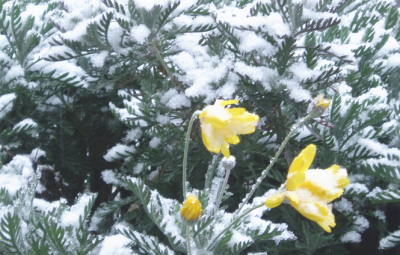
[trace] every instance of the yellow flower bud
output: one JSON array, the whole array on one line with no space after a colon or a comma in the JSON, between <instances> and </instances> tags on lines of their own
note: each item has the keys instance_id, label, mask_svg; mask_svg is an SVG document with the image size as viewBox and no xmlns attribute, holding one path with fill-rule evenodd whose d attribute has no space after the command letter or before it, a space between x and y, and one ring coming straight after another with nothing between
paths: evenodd
<instances>
[{"instance_id":1,"label":"yellow flower bud","mask_svg":"<svg viewBox=\"0 0 400 255\"><path fill-rule=\"evenodd\" d=\"M314 99L315 105L318 108L324 110L326 110L329 106L331 102L331 100L329 99L323 98L325 97L321 94L319 95Z\"/></svg>"},{"instance_id":2,"label":"yellow flower bud","mask_svg":"<svg viewBox=\"0 0 400 255\"><path fill-rule=\"evenodd\" d=\"M202 213L202 207L201 203L195 195L189 194L186 199L183 203L181 208L180 211L181 216L188 221L194 221L198 219Z\"/></svg>"}]
</instances>

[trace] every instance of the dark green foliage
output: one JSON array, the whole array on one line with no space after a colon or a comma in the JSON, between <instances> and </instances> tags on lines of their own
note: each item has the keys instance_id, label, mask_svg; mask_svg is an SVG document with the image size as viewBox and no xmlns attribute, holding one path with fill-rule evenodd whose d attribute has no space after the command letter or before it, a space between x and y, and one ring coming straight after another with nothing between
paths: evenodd
<instances>
[{"instance_id":1,"label":"dark green foliage","mask_svg":"<svg viewBox=\"0 0 400 255\"><path fill-rule=\"evenodd\" d=\"M7 254L89 254L98 248L103 236L109 234L115 224L122 222L131 224L131 228L119 231L131 240L131 249L140 254L173 254L186 251L185 243L167 231L164 219L167 215L162 209L166 196L172 200L168 212L184 235L184 223L180 217L183 138L191 114L209 104L216 98L241 98L240 106L258 114L262 119L255 134L241 137L240 144L230 147L238 162L229 180L229 191L222 205L229 212L234 210L269 161L293 124L305 115L313 97L321 93L332 99L330 108L321 116L312 120L291 139L282 155L256 194L261 195L285 182L288 167L294 156L308 143L316 143L319 147L315 165L324 168L332 164L341 164L354 178L344 196L354 209L349 213L334 205L337 224L333 235L328 235L287 206L273 210L263 217L276 222L286 222L298 241L275 243L270 239L280 234L271 228L262 233L240 228L239 224L234 224L216 244L216 254L239 254L245 252L267 252L271 254L345 254L366 244L343 244L340 238L350 231L364 233L353 225L356 219L364 217L379 238L389 235L394 244L400 243L396 224L379 219L379 229L371 223L377 221L376 211L387 213L386 203L397 205L399 201L399 160L398 93L399 69L393 56L400 50L393 46L400 41L399 9L385 2L356 0L340 1L322 0L311 9L298 1L281 0L269 2L209 0L200 0L182 9L183 0L143 9L133 1L105 0L82 16L74 16L63 1L49 4L40 17L25 15L29 4L47 4L47 1L0 1L0 96L13 92L17 98L9 103L12 109L0 109L7 113L0 121L0 161L2 168L16 155L30 153L38 147L47 154L32 161L45 191L20 192L14 195L5 189L0 189L1 206L12 206L17 198L29 205L26 193L54 201L64 197L71 206L78 196L88 191L98 193L86 208L77 228L65 227L58 222L62 211L47 213L38 211L31 206L28 217L19 213L19 208L4 214L0 220L0 251ZM195 121L189 153L189 183L197 189L212 187L213 172L206 176L207 168L216 168L217 157L212 158L202 144L199 123ZM202 217L193 230L194 243L206 246L214 234L212 227L219 222L214 217ZM109 169L121 176L135 176L137 181L118 184L105 182L100 174ZM248 10L241 24L222 18L219 12L222 8L227 16L238 8ZM204 78L210 91L189 96L188 89ZM234 235L239 229L257 242L238 242L227 248ZM168 93L184 97L189 102L178 107L170 107ZM277 26L244 21L274 16ZM258 39L265 48L247 47L243 42L249 36ZM146 38L140 41L134 31L140 25L148 29ZM181 36L192 36L197 53L193 54ZM88 223L93 215L99 222L94 236L88 229ZM82 21L88 21L76 37L69 34ZM209 195L202 191L199 196L205 207ZM111 155L115 145L123 145L125 149ZM24 125L16 125L26 119L34 120ZM179 63L176 56L189 56ZM224 95L225 84L232 84ZM198 22L197 18L204 18L207 22Z\"/></svg>"}]
</instances>

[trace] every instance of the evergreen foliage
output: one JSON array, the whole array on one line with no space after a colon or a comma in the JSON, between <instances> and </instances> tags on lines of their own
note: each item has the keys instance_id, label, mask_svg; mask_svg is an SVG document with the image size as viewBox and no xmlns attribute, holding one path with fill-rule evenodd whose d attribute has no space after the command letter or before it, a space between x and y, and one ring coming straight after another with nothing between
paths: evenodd
<instances>
[{"instance_id":1,"label":"evergreen foliage","mask_svg":"<svg viewBox=\"0 0 400 255\"><path fill-rule=\"evenodd\" d=\"M193 254L248 254L258 252L279 254L398 254L400 245L400 135L399 116L400 22L397 2L388 0L307 1L287 0L172 0L154 1L132 0L0 0L0 253L5 254L131 254L185 254L187 250L187 224L179 212L183 200L181 188L184 139L192 114L219 99L240 99L240 105L261 117L256 133L241 138L241 143L230 148L237 161L227 184L227 192L215 190L223 185L222 156L210 154L202 144L199 122L195 121L190 136L188 179L189 191L198 195L204 210L203 216L190 224ZM319 147L315 165L324 168L336 163L347 169L351 182L341 199L333 203L337 227L328 235L286 205L270 210L264 207L241 215L246 210L261 203L285 182L288 166L301 149L312 142ZM313 99L320 94L332 100L328 109L296 130L279 158L273 159L275 153L295 125L311 111ZM264 168L275 159L275 164L248 204L238 210Z\"/></svg>"}]
</instances>

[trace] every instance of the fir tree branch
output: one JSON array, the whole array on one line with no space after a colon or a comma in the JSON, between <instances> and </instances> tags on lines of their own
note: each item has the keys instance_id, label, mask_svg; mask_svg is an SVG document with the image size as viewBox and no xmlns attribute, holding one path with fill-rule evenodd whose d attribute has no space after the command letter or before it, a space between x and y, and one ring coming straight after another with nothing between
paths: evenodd
<instances>
[{"instance_id":1,"label":"fir tree branch","mask_svg":"<svg viewBox=\"0 0 400 255\"><path fill-rule=\"evenodd\" d=\"M234 217L235 215L232 217L232 219L231 223L218 234L210 243L207 247L206 249L208 250L212 250L216 245L220 238L231 229L234 225L238 223L245 217L250 213L255 210L265 205L263 204L250 208L245 211L245 212L235 219Z\"/></svg>"}]
</instances>

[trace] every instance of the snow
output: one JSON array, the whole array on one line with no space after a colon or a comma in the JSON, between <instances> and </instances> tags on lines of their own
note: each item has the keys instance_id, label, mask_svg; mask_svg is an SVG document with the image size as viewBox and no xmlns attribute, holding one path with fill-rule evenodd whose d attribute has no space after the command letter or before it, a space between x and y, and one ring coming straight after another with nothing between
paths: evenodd
<instances>
[{"instance_id":1,"label":"snow","mask_svg":"<svg viewBox=\"0 0 400 255\"><path fill-rule=\"evenodd\" d=\"M16 98L16 95L13 93L8 93L10 94L5 94L0 96L0 119L2 119L5 115L11 111L13 106L13 102Z\"/></svg>"},{"instance_id":2,"label":"snow","mask_svg":"<svg viewBox=\"0 0 400 255\"><path fill-rule=\"evenodd\" d=\"M71 77L76 76L79 80L79 82L77 86L81 85L87 87L88 85L87 83L88 77L85 71L80 67L74 63L69 61L67 61L49 62L43 60L36 63L31 68L32 71L37 71L43 73L48 73L55 72L53 76L60 76L66 73L68 73L70 78ZM42 54L40 55L44 55L46 54Z\"/></svg>"},{"instance_id":3,"label":"snow","mask_svg":"<svg viewBox=\"0 0 400 255\"><path fill-rule=\"evenodd\" d=\"M239 76L233 73L229 73L227 79L226 83L221 86L221 87L217 89L216 94L220 97L225 99L229 99L234 97L234 94L237 89L237 85L239 82Z\"/></svg>"},{"instance_id":4,"label":"snow","mask_svg":"<svg viewBox=\"0 0 400 255\"><path fill-rule=\"evenodd\" d=\"M118 143L120 144L117 144L108 150L106 154L103 157L106 161L111 162L124 157L124 155L135 152L135 149L131 146L126 145L122 144Z\"/></svg>"},{"instance_id":5,"label":"snow","mask_svg":"<svg viewBox=\"0 0 400 255\"><path fill-rule=\"evenodd\" d=\"M365 194L369 192L369 191L368 187L364 184L360 183L353 183L351 182L347 187L347 189L346 189L348 193Z\"/></svg>"},{"instance_id":6,"label":"snow","mask_svg":"<svg viewBox=\"0 0 400 255\"><path fill-rule=\"evenodd\" d=\"M271 45L271 44L261 37L256 34L255 32L251 31L246 31L239 34L240 40L241 41L239 47L240 50L246 52L256 51L266 56L270 56L274 54L276 52L276 48Z\"/></svg>"},{"instance_id":7,"label":"snow","mask_svg":"<svg viewBox=\"0 0 400 255\"><path fill-rule=\"evenodd\" d=\"M3 78L6 83L7 83L13 80L24 76L24 69L19 65L13 65L7 72L4 78Z\"/></svg>"},{"instance_id":8,"label":"snow","mask_svg":"<svg viewBox=\"0 0 400 255\"><path fill-rule=\"evenodd\" d=\"M167 91L166 91L162 97L161 98L161 102L167 105L169 108L174 109L178 109L184 107L190 107L191 105L190 101L184 94L180 93L175 89L171 89Z\"/></svg>"},{"instance_id":9,"label":"snow","mask_svg":"<svg viewBox=\"0 0 400 255\"><path fill-rule=\"evenodd\" d=\"M297 102L301 102L308 101L312 100L312 97L309 91L301 87L298 82L291 80L281 80L282 84L285 84L288 90L289 94L290 97Z\"/></svg>"},{"instance_id":10,"label":"snow","mask_svg":"<svg viewBox=\"0 0 400 255\"><path fill-rule=\"evenodd\" d=\"M141 129L139 128L134 128L136 129L132 129L128 130L126 135L123 140L127 142L130 142L138 140L142 135L143 133Z\"/></svg>"},{"instance_id":11,"label":"snow","mask_svg":"<svg viewBox=\"0 0 400 255\"><path fill-rule=\"evenodd\" d=\"M150 10L156 6L160 6L163 7L167 5L168 3L173 2L170 0L134 0L135 5L140 8L143 8L149 11Z\"/></svg>"},{"instance_id":12,"label":"snow","mask_svg":"<svg viewBox=\"0 0 400 255\"><path fill-rule=\"evenodd\" d=\"M58 200L51 202L44 200L45 199L34 198L33 201L33 207L43 212L49 213L60 207L63 203L67 203L66 202L65 200Z\"/></svg>"},{"instance_id":13,"label":"snow","mask_svg":"<svg viewBox=\"0 0 400 255\"><path fill-rule=\"evenodd\" d=\"M277 76L277 74L275 70L268 68L264 66L250 66L243 62L237 61L234 65L234 70L239 74L243 76L247 76L254 81L257 81L262 82L263 86L269 91L270 87L269 83L273 78Z\"/></svg>"},{"instance_id":14,"label":"snow","mask_svg":"<svg viewBox=\"0 0 400 255\"><path fill-rule=\"evenodd\" d=\"M38 159L42 157L46 157L46 152L39 148L36 148L32 150L30 154L30 158L33 162L37 162Z\"/></svg>"},{"instance_id":15,"label":"snow","mask_svg":"<svg viewBox=\"0 0 400 255\"><path fill-rule=\"evenodd\" d=\"M62 37L69 40L78 41L87 33L87 28L89 25L91 21L92 20L85 20L85 21L78 23L74 28L74 29L62 34Z\"/></svg>"},{"instance_id":16,"label":"snow","mask_svg":"<svg viewBox=\"0 0 400 255\"><path fill-rule=\"evenodd\" d=\"M354 209L352 203L348 200L346 198L342 198L339 200L334 202L334 204L333 204L335 209L342 213L346 213L348 214L352 213Z\"/></svg>"},{"instance_id":17,"label":"snow","mask_svg":"<svg viewBox=\"0 0 400 255\"><path fill-rule=\"evenodd\" d=\"M150 141L149 143L149 147L151 148L155 148L159 147L160 143L161 143L161 139L157 137L153 137Z\"/></svg>"},{"instance_id":18,"label":"snow","mask_svg":"<svg viewBox=\"0 0 400 255\"><path fill-rule=\"evenodd\" d=\"M94 197L94 195L92 194L82 194L78 199L76 203L62 213L60 221L60 225L64 227L71 226L75 228L79 226L81 218L82 220L84 215L84 210L85 208Z\"/></svg>"},{"instance_id":19,"label":"snow","mask_svg":"<svg viewBox=\"0 0 400 255\"><path fill-rule=\"evenodd\" d=\"M174 237L176 241L185 242L185 240L182 235L181 231L177 224L176 219L174 214L175 210L179 205L175 200L165 198L161 196L155 190L151 191L150 201L146 206L149 211L155 210L150 207L158 207L159 200L163 206L159 209L162 215L162 219L160 225L163 226L163 231L166 235Z\"/></svg>"},{"instance_id":20,"label":"snow","mask_svg":"<svg viewBox=\"0 0 400 255\"><path fill-rule=\"evenodd\" d=\"M112 184L116 185L120 183L120 179L119 181L118 179L115 175L115 173L111 170L104 170L102 173L102 179L108 184Z\"/></svg>"},{"instance_id":21,"label":"snow","mask_svg":"<svg viewBox=\"0 0 400 255\"><path fill-rule=\"evenodd\" d=\"M140 24L140 25L132 27L130 33L131 36L133 40L140 44L143 44L146 40L150 34L151 32L144 24Z\"/></svg>"},{"instance_id":22,"label":"snow","mask_svg":"<svg viewBox=\"0 0 400 255\"><path fill-rule=\"evenodd\" d=\"M276 89L284 89L293 101L306 103L312 99L310 91L302 87L301 81L318 76L327 66L335 64L331 59L320 60L314 70L307 67L301 58L289 67L288 73L281 76L265 62L256 65L255 62L271 57L277 52L277 47L270 43L262 32L268 32L280 44L283 37L291 34L291 28L284 21L281 14L273 12L267 16L251 16L249 7L258 2L267 2L267 0L259 0L239 8L233 4L216 7L213 3L205 7L212 13L211 17L195 17L179 13L197 1L196 0L184 0L173 14L180 16L171 20L166 29L184 26L223 23L233 25L232 33L238 40L239 50L246 54L250 52L256 56L252 63L227 51L220 52L220 56L212 55L207 47L199 44L200 38L207 38L210 32L177 35L171 47L171 52L179 52L165 58L167 65L172 67L180 86L166 91L161 89L154 97L159 97L162 103L172 111L165 113L158 113L155 119L162 125L172 123L180 127L185 120L175 118L174 111L192 107L192 101L207 103L219 98L231 99L243 95L240 80L242 76L252 82L261 84L268 93ZM53 35L73 40L81 40L86 33L88 24L99 21L99 14L108 11L102 1L84 0L60 1L65 9L58 15L62 32ZM121 154L134 153L137 146L147 146L139 141L140 137L149 132L146 128L151 122L133 120L138 117L143 117L141 110L141 98L135 98L125 95L122 109L110 104L110 109L115 111L120 118L138 128L128 130L122 142L109 149L103 158L110 162L125 157ZM36 147L29 155L15 156L10 163L3 166L0 171L0 186L14 194L31 183L35 176L31 161L36 162L40 156L46 156L46 152ZM370 83L375 81L381 85L376 87L356 98L351 97L352 89L345 81L333 85L333 90L342 96L342 114L352 100L363 104L378 99L377 103L366 108L360 115L363 119L369 118L370 112L389 109L388 98L391 91L385 80L376 75L369 78ZM400 150L381 143L375 138L375 127L370 126L365 128L361 133L348 142L349 146L356 143L372 152L376 158L365 160L366 163L399 166ZM372 25L377 30L372 42L364 42L365 30L351 34L349 43L341 43L338 39L322 46L330 46L330 52L355 62L343 67L347 72L357 62L353 51L361 46L374 47L384 34L394 32L384 29L384 18ZM285 224L275 224L260 218L268 209L260 208L251 213L247 219L247 224L234 232L229 245L253 240L245 231L264 231L270 226L283 231L274 241L296 239ZM84 85L90 86L88 75L75 60L52 62L42 60L30 67L29 71L46 72L56 71L56 75L67 73L77 77ZM5 54L8 43L5 37L0 34L0 59L8 64L4 70L2 81L10 81L24 77L27 66L11 62L10 56ZM399 67L400 63L399 43L392 36L379 52L375 64L382 63L383 68ZM131 240L120 234L106 236L98 254L133 254L127 246ZM167 233L174 235L179 234L180 217L174 218L179 205L176 201L162 198L163 224L166 224ZM75 205L62 214L62 226L76 226L89 197L82 196ZM370 192L370 180L364 178L349 185L348 192L352 192L363 197L372 198L383 192L394 195L390 191L376 188ZM368 220L360 215L355 218L353 229L342 236L340 241L354 243L361 241L361 233L370 226ZM129 34L113 20L109 31L108 38L115 54L120 58L125 52L120 44L123 33ZM337 14L316 11L317 0L296 0L292 2L304 4L303 18L315 19L337 17ZM151 27L138 23L132 23L130 30L130 38L139 44L145 44L152 38ZM336 188L332 176L320 174L319 169L307 171L307 178L327 190ZM157 5L163 8L176 0L133 0L146 16ZM34 54L34 59L73 51L63 46L54 46L50 47L46 44ZM39 5L29 4L26 10L22 12L22 20L32 15L42 24L42 17L47 5ZM12 108L16 95L11 93L0 96L0 118L4 117ZM109 56L108 50L87 56L89 63L101 70ZM61 205L60 201L50 202L35 198L32 205L40 211L49 212ZM355 210L351 199L342 198L333 204L337 210L345 214L351 214ZM221 210L215 213L223 218L217 223L216 230L221 230L230 222L232 215ZM102 178L109 184L121 185L113 170L102 171ZM398 127L397 116L389 116L393 119L382 124L382 134ZM225 172L220 169L219 176L213 180L213 189L209 195L212 202L216 189L221 183ZM146 165L139 160L130 165L134 174L138 174L146 169ZM26 118L14 126L14 130L18 130L27 125L38 126L32 119ZM266 135L257 142L276 145L276 134ZM380 245L381 249L393 246L392 235L382 239ZM151 148L157 148L162 146L160 137L153 137L147 145ZM300 128L296 137L297 141L311 134L309 128ZM50 95L46 103L52 104L51 109L62 103L58 97ZM345 16L341 25L351 24L353 18L351 13ZM376 210L373 215L384 220L384 212ZM159 176L160 172L157 168L148 177L152 179ZM223 119L227 116L217 111L212 113ZM263 203L264 198L254 198L253 203ZM156 204L156 195L152 192L151 203ZM31 88L42 86L38 83L30 83ZM304 51L296 49L297 58ZM142 65L137 71L145 70L148 66ZM128 0L119 0L126 7ZM217 37L220 31L213 32ZM73 99L65 97L68 102ZM400 235L399 231L392 233Z\"/></svg>"},{"instance_id":23,"label":"snow","mask_svg":"<svg viewBox=\"0 0 400 255\"><path fill-rule=\"evenodd\" d=\"M384 222L386 222L386 216L383 210L378 210L380 209L376 210L373 213L374 216L378 219Z\"/></svg>"},{"instance_id":24,"label":"snow","mask_svg":"<svg viewBox=\"0 0 400 255\"><path fill-rule=\"evenodd\" d=\"M130 244L131 240L123 235L121 234L118 234L114 235L106 236L101 244L101 248L98 254L101 255L111 255L109 254L118 255L132 255L134 254L128 245Z\"/></svg>"},{"instance_id":25,"label":"snow","mask_svg":"<svg viewBox=\"0 0 400 255\"><path fill-rule=\"evenodd\" d=\"M224 168L224 172L225 172L234 168L236 164L236 158L234 156L230 156L228 157L224 157L221 161L220 165Z\"/></svg>"},{"instance_id":26,"label":"snow","mask_svg":"<svg viewBox=\"0 0 400 255\"><path fill-rule=\"evenodd\" d=\"M355 230L362 233L363 232L370 226L369 222L364 216L358 215L360 216L356 216L356 218L354 222Z\"/></svg>"},{"instance_id":27,"label":"snow","mask_svg":"<svg viewBox=\"0 0 400 255\"><path fill-rule=\"evenodd\" d=\"M393 53L395 54L391 54L388 58L386 63L386 67L388 68L392 68L400 66L400 53Z\"/></svg>"},{"instance_id":28,"label":"snow","mask_svg":"<svg viewBox=\"0 0 400 255\"><path fill-rule=\"evenodd\" d=\"M383 190L379 187L375 187L371 192L367 194L367 198L369 198L373 200L377 199L378 200L383 200L387 199L389 200L400 199L400 195L396 192L395 193L395 189L391 190L390 188L388 189Z\"/></svg>"},{"instance_id":29,"label":"snow","mask_svg":"<svg viewBox=\"0 0 400 255\"><path fill-rule=\"evenodd\" d=\"M357 243L361 242L361 234L355 231L350 231L346 233L339 239L343 242L346 243Z\"/></svg>"},{"instance_id":30,"label":"snow","mask_svg":"<svg viewBox=\"0 0 400 255\"><path fill-rule=\"evenodd\" d=\"M165 125L169 123L171 122L169 121L171 121L169 116L165 115L158 114L156 118L157 122L161 125Z\"/></svg>"},{"instance_id":31,"label":"snow","mask_svg":"<svg viewBox=\"0 0 400 255\"><path fill-rule=\"evenodd\" d=\"M112 20L110 24L110 27L108 31L107 38L108 41L112 48L118 51L121 47L120 42L121 44L121 39L125 32L124 31L122 28L116 21Z\"/></svg>"},{"instance_id":32,"label":"snow","mask_svg":"<svg viewBox=\"0 0 400 255\"><path fill-rule=\"evenodd\" d=\"M90 59L93 66L98 68L102 68L104 65L105 61L108 56L108 52L106 51L105 51L98 52L100 53L90 55Z\"/></svg>"},{"instance_id":33,"label":"snow","mask_svg":"<svg viewBox=\"0 0 400 255\"><path fill-rule=\"evenodd\" d=\"M317 187L318 187L326 192L333 194L335 194L341 189L337 187L337 186L339 182L338 180L343 179L347 177L347 173L346 169L340 168L335 174L334 172L321 169L311 169L305 172L305 177L308 182L310 182Z\"/></svg>"},{"instance_id":34,"label":"snow","mask_svg":"<svg viewBox=\"0 0 400 255\"><path fill-rule=\"evenodd\" d=\"M35 121L30 118L27 118L19 122L15 125L14 124L13 130L19 132L17 131L21 131L25 128L36 128L38 125Z\"/></svg>"},{"instance_id":35,"label":"snow","mask_svg":"<svg viewBox=\"0 0 400 255\"><path fill-rule=\"evenodd\" d=\"M385 249L393 247L397 245L399 241L398 242L400 235L400 230L398 230L393 232L384 238L380 240L379 245L379 249Z\"/></svg>"},{"instance_id":36,"label":"snow","mask_svg":"<svg viewBox=\"0 0 400 255\"><path fill-rule=\"evenodd\" d=\"M28 186L30 182L31 182L35 175L33 168L32 163L29 157L22 155L15 155L9 163L3 166L0 170L0 188L6 189L11 195L15 195L18 191Z\"/></svg>"},{"instance_id":37,"label":"snow","mask_svg":"<svg viewBox=\"0 0 400 255\"><path fill-rule=\"evenodd\" d=\"M239 244L242 243L250 243L254 242L252 238L250 236L242 234L241 232L237 231L233 230L235 231L232 231L232 235L231 238L228 243L227 242L228 247L234 247Z\"/></svg>"},{"instance_id":38,"label":"snow","mask_svg":"<svg viewBox=\"0 0 400 255\"><path fill-rule=\"evenodd\" d=\"M328 19L332 18L333 19L338 18L338 15L334 13L328 12L315 11L308 8L304 8L303 11L303 18L308 19L318 20L321 19Z\"/></svg>"},{"instance_id":39,"label":"snow","mask_svg":"<svg viewBox=\"0 0 400 255\"><path fill-rule=\"evenodd\" d=\"M256 29L259 28L263 28L263 30L267 31L273 35L280 36L290 35L290 29L287 23L284 22L281 15L275 12L270 13L270 15L266 16L249 16L249 9L241 9L229 6L225 6L217 11L217 16L216 21L218 22L227 23L235 27L251 27Z\"/></svg>"},{"instance_id":40,"label":"snow","mask_svg":"<svg viewBox=\"0 0 400 255\"><path fill-rule=\"evenodd\" d=\"M134 166L133 171L133 173L136 174L140 174L144 169L144 164L142 163L138 163Z\"/></svg>"},{"instance_id":41,"label":"snow","mask_svg":"<svg viewBox=\"0 0 400 255\"><path fill-rule=\"evenodd\" d=\"M314 70L307 67L306 63L300 62L298 62L293 64L289 67L289 71L293 73L294 77L294 79L298 81L299 82L303 81L303 80L316 78L322 73L319 71Z\"/></svg>"}]
</instances>

